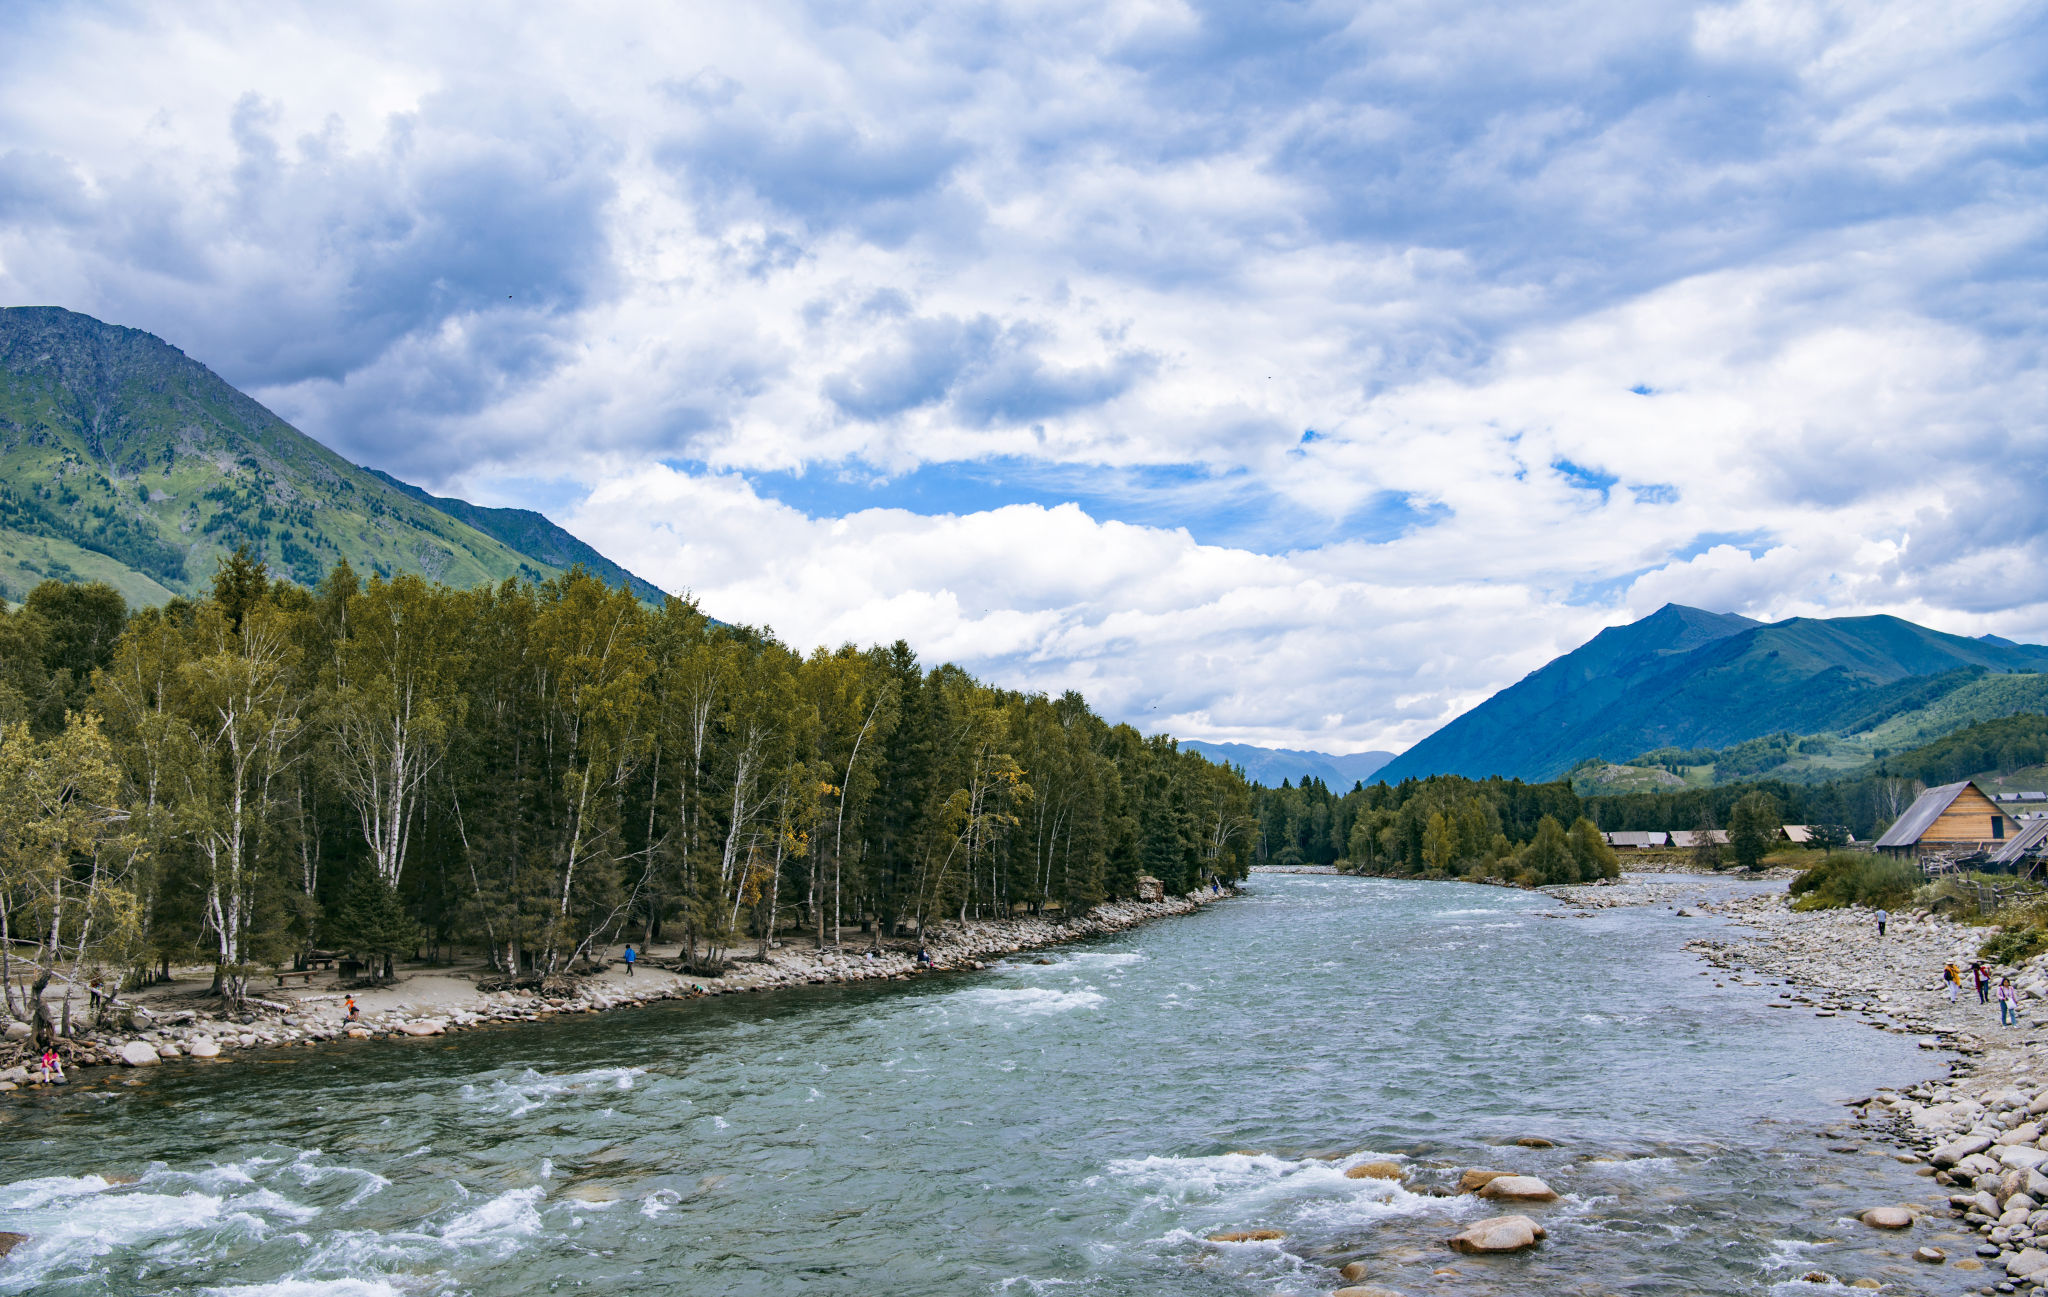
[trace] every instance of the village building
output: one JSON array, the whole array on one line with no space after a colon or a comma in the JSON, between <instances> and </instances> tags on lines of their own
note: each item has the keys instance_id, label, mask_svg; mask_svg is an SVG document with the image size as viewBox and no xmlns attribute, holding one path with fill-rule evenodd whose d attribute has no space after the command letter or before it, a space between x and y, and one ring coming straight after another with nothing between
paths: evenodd
<instances>
[{"instance_id":1,"label":"village building","mask_svg":"<svg viewBox=\"0 0 2048 1297\"><path fill-rule=\"evenodd\" d=\"M2036 812L2026 816L2010 831L2011 835L2002 847L1991 854L1991 864L2013 868L2016 873L2025 874L2048 863L2048 814Z\"/></svg>"},{"instance_id":2,"label":"village building","mask_svg":"<svg viewBox=\"0 0 2048 1297\"><path fill-rule=\"evenodd\" d=\"M1618 850L1636 850L1666 847L1669 834L1659 831L1616 831L1602 834L1608 845Z\"/></svg>"},{"instance_id":3,"label":"village building","mask_svg":"<svg viewBox=\"0 0 2048 1297\"><path fill-rule=\"evenodd\" d=\"M2014 809L2000 804L1973 781L1967 780L1931 788L1921 794L1876 843L1878 851L1915 858L1927 854L1992 851L2002 848L2017 831L2019 820Z\"/></svg>"},{"instance_id":4,"label":"village building","mask_svg":"<svg viewBox=\"0 0 2048 1297\"><path fill-rule=\"evenodd\" d=\"M1700 845L1702 840L1724 846L1729 845L1729 836L1727 830L1716 829L1712 830L1674 830L1669 835L1672 846L1690 850Z\"/></svg>"}]
</instances>

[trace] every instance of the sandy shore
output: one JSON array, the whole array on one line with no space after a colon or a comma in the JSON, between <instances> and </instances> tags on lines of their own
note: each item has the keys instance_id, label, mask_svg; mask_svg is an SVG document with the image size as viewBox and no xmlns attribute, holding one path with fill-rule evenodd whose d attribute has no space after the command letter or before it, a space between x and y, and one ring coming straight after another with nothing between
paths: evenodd
<instances>
[{"instance_id":1,"label":"sandy shore","mask_svg":"<svg viewBox=\"0 0 2048 1297\"><path fill-rule=\"evenodd\" d=\"M231 1019L210 996L141 996L130 1011L132 1026L124 1031L78 1035L59 1043L67 1069L150 1065L171 1057L229 1058L237 1051L312 1045L335 1039L432 1036L490 1025L642 1005L660 1001L814 985L922 977L912 952L886 948L869 958L859 936L850 936L843 950L784 943L761 960L739 959L722 978L694 977L642 967L630 973L617 961L604 973L568 979L564 994L479 990L491 974L409 969L391 986L351 992L319 987L257 990L246 1013ZM1040 917L970 921L934 929L926 944L937 972L985 967L987 960L1124 930L1158 917L1188 914L1232 891L1149 901L1115 901L1066 921ZM27 1043L12 1033L0 1043L0 1093L29 1085ZM353 1024L345 1018L344 995L353 993L360 1016Z\"/></svg>"},{"instance_id":2,"label":"sandy shore","mask_svg":"<svg viewBox=\"0 0 2048 1297\"><path fill-rule=\"evenodd\" d=\"M2018 1026L2000 1026L1997 1004L1979 1002L1966 974L1989 930L1926 914L1896 914L1880 939L1873 912L1861 909L1794 912L1784 892L1730 896L1699 881L1630 879L1607 885L1546 889L1581 912L1618 905L1657 905L1720 915L1735 928L1687 944L1729 980L1748 986L1784 981L1773 1007L1825 1017L1845 1016L1916 1038L1923 1048L1952 1052L1949 1080L1881 1090L1852 1107L1846 1121L1825 1133L1846 1138L1887 1139L1935 1181L1925 1202L1898 1204L1895 1215L1866 1214L1867 1226L1907 1231L1940 1228L1929 1216L1954 1216L1981 1241L1910 1249L1917 1260L1984 1273L1983 1293L2048 1291L2048 1172L2048 1084L2048 955L2016 967L1994 967L1994 976L2011 976L2022 997ZM1966 971L1965 987L1952 1005L1941 984L1941 969L1951 961Z\"/></svg>"}]
</instances>

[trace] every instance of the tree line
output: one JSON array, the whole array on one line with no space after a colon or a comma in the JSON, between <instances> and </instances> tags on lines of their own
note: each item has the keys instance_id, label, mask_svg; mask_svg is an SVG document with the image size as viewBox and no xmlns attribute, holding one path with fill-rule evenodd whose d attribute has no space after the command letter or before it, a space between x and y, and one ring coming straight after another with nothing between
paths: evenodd
<instances>
[{"instance_id":1,"label":"tree line","mask_svg":"<svg viewBox=\"0 0 2048 1297\"><path fill-rule=\"evenodd\" d=\"M1477 779L1440 775L1388 784L1359 785L1339 796L1314 777L1258 791L1256 853L1262 863L1336 865L1357 872L1396 877L1500 879L1534 885L1583 881L1618 875L1618 860L1568 782L1532 784L1516 779Z\"/></svg>"},{"instance_id":2,"label":"tree line","mask_svg":"<svg viewBox=\"0 0 2048 1297\"><path fill-rule=\"evenodd\" d=\"M1086 909L1156 876L1170 895L1243 876L1254 851L1252 790L1235 771L1096 715L1077 692L1054 697L996 688L949 664L926 668L906 644L797 651L762 631L714 622L686 597L653 608L583 572L459 591L404 575L363 581L343 562L311 589L278 579L241 551L222 562L207 596L129 612L112 588L45 583L0 616L0 977L17 1012L15 960L67 982L168 976L171 964L210 960L223 995L241 1000L252 972L328 948L369 957L473 949L505 972L550 976L615 940L680 941L690 958L711 963L798 932L819 947L977 917Z\"/></svg>"}]
</instances>

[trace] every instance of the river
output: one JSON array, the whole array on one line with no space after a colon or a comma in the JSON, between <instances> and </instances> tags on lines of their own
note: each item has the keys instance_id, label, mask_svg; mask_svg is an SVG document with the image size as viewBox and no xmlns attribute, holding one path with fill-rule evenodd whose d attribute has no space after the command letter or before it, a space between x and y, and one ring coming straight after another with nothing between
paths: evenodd
<instances>
[{"instance_id":1,"label":"river","mask_svg":"<svg viewBox=\"0 0 2048 1297\"><path fill-rule=\"evenodd\" d=\"M1815 1138L1846 1119L1841 1100L1937 1073L1936 1057L1852 1020L1765 1009L1778 990L1709 976L1681 944L1715 922L1644 909L1559 920L1548 897L1466 885L1260 874L1242 896L1179 918L973 974L682 1003L411 1042L306 1048L212 1064L182 1062L0 1105L0 1227L33 1237L0 1267L0 1293L467 1294L1176 1294L1242 1297L1329 1292L1343 1261L1365 1259L1372 1281L1404 1292L1626 1294L1814 1292L1797 1277L1814 1268L1925 1292L1963 1292L1969 1276L1904 1260L1934 1225L1885 1236L1845 1218L1873 1204L1929 1198L1933 1187L1861 1135ZM1463 1165L1538 1173L1567 1197L1531 1211L1551 1232L1538 1252L1496 1259L1455 1257L1439 1241L1490 1207L1341 1174L1365 1153L1411 1159L1418 1184L1451 1182ZM1213 1245L1207 1233L1259 1227L1284 1231L1279 1242Z\"/></svg>"}]
</instances>

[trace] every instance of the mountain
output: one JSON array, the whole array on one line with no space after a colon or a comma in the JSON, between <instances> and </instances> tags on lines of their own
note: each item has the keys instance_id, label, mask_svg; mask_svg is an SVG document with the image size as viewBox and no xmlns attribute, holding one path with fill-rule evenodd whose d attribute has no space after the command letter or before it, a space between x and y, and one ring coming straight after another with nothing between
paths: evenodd
<instances>
[{"instance_id":1,"label":"mountain","mask_svg":"<svg viewBox=\"0 0 2048 1297\"><path fill-rule=\"evenodd\" d=\"M1303 750L1269 748L1239 743L1218 743L1199 740L1181 740L1181 749L1198 752L1211 760L1243 768L1248 781L1275 788L1284 780L1299 784L1304 776L1312 776L1338 792L1349 790L1353 784L1372 778L1395 755L1384 750L1342 755Z\"/></svg>"},{"instance_id":2,"label":"mountain","mask_svg":"<svg viewBox=\"0 0 2048 1297\"><path fill-rule=\"evenodd\" d=\"M1378 772L1388 782L1435 773L1553 779L1590 757L1617 759L1661 749L1725 748L1780 731L1800 735L1867 730L1904 713L1937 706L1945 695L1975 684L1986 674L2048 671L2048 648L1944 634L1894 617L1796 618L1769 624L1672 604L1632 624L1610 628L1432 734Z\"/></svg>"},{"instance_id":3,"label":"mountain","mask_svg":"<svg viewBox=\"0 0 2048 1297\"><path fill-rule=\"evenodd\" d=\"M626 585L639 599L657 606L667 597L659 587L627 571L535 510L478 506L457 498L436 496L374 468L365 469L395 488L471 526L521 554L552 567L565 570L579 564L610 586Z\"/></svg>"},{"instance_id":4,"label":"mountain","mask_svg":"<svg viewBox=\"0 0 2048 1297\"><path fill-rule=\"evenodd\" d=\"M58 307L0 308L0 597L17 598L42 579L107 580L134 604L157 604L207 587L217 558L245 544L278 574L310 586L343 557L362 574L411 572L459 587L517 577L542 580L593 552L538 516L515 510L477 510L487 528L431 497L347 462L161 339ZM606 562L606 579L630 576Z\"/></svg>"}]
</instances>

